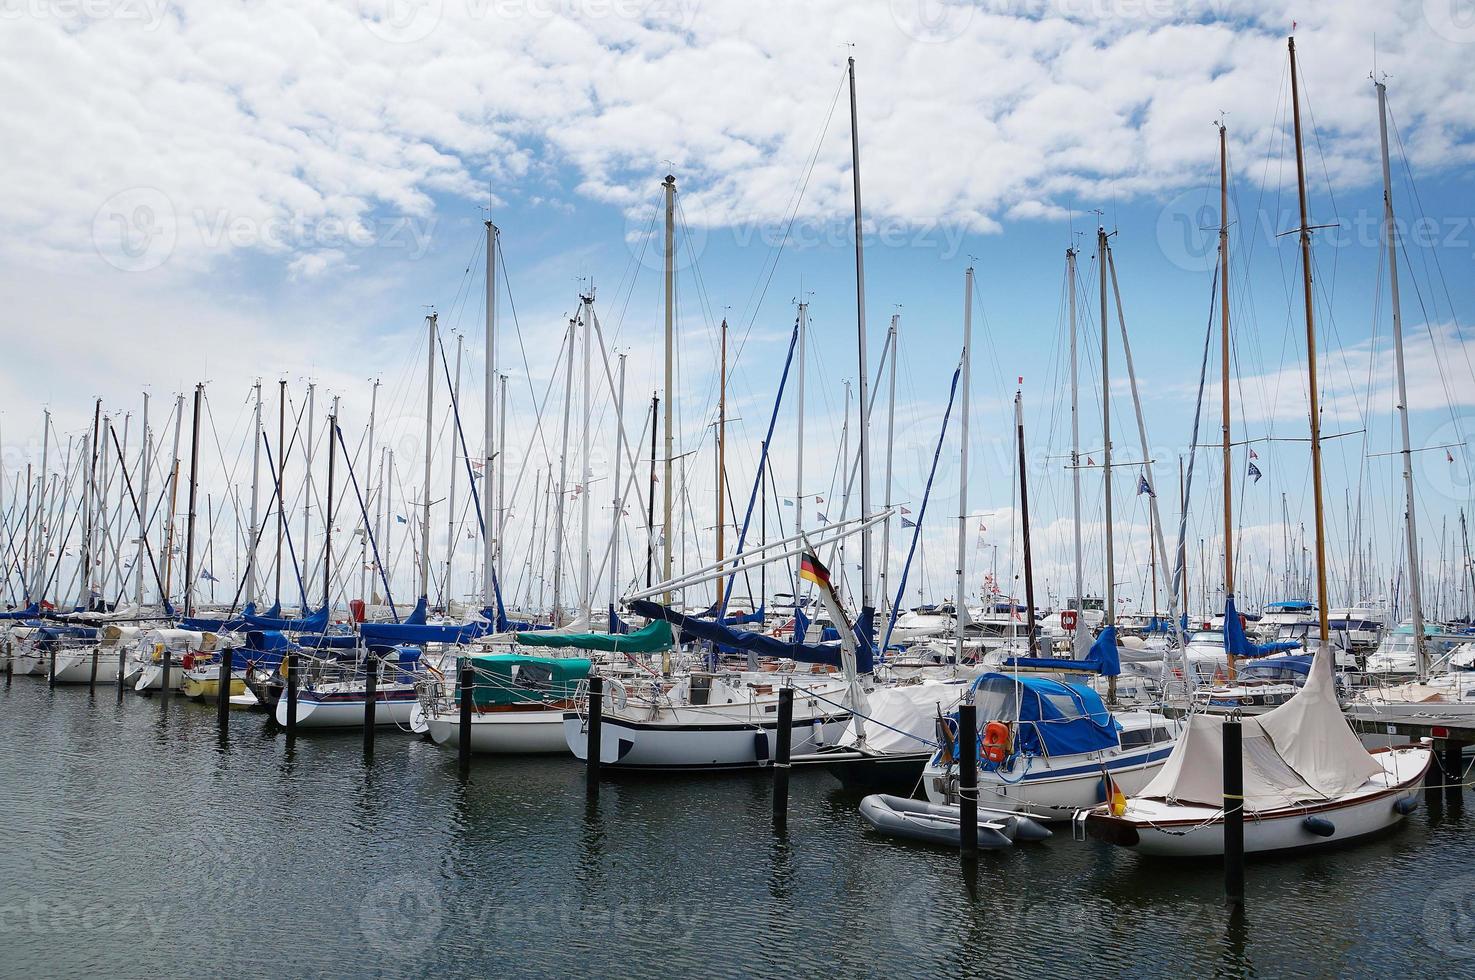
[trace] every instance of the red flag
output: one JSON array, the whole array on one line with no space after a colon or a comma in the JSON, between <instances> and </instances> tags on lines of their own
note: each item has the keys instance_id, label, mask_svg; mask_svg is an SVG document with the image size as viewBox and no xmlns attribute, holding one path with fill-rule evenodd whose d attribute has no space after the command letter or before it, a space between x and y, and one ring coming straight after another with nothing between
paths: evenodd
<instances>
[{"instance_id":1,"label":"red flag","mask_svg":"<svg viewBox=\"0 0 1475 980\"><path fill-rule=\"evenodd\" d=\"M1252 460L1259 458L1256 452L1252 448L1249 451L1249 458Z\"/></svg>"},{"instance_id":2,"label":"red flag","mask_svg":"<svg viewBox=\"0 0 1475 980\"><path fill-rule=\"evenodd\" d=\"M1094 459L1088 456L1087 463L1088 466L1095 466Z\"/></svg>"}]
</instances>

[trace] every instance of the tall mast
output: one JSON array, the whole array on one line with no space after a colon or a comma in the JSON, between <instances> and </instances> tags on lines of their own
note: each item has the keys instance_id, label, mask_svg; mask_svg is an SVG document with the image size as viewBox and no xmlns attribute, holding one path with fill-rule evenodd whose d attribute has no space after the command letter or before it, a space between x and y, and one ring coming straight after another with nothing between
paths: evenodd
<instances>
[{"instance_id":1,"label":"tall mast","mask_svg":"<svg viewBox=\"0 0 1475 980\"><path fill-rule=\"evenodd\" d=\"M282 598L282 572L284 556L284 544L286 513L283 481L287 451L285 440L286 424L286 380L279 380L279 426L277 450L276 483L277 532L275 574L275 603L279 608ZM175 440L176 444L175 457L177 470L177 459L178 427L176 426ZM182 414L182 394L179 403ZM171 515L173 511L173 501L171 497Z\"/></svg>"},{"instance_id":2,"label":"tall mast","mask_svg":"<svg viewBox=\"0 0 1475 980\"><path fill-rule=\"evenodd\" d=\"M497 471L496 529L494 557L499 559L504 538L507 513L505 502L505 490L506 466L498 466ZM498 376L499 404L499 413L497 417L498 431L498 446L506 446L507 394L508 376L503 374ZM487 568L486 575L487 580L491 579L494 566Z\"/></svg>"},{"instance_id":3,"label":"tall mast","mask_svg":"<svg viewBox=\"0 0 1475 980\"><path fill-rule=\"evenodd\" d=\"M149 424L149 397L146 391L143 396L141 453L140 466L140 488L138 498L138 536L135 560L135 604L141 607L144 599L144 589L143 566L146 555L146 544L150 470L152 465L152 434Z\"/></svg>"},{"instance_id":4,"label":"tall mast","mask_svg":"<svg viewBox=\"0 0 1475 980\"><path fill-rule=\"evenodd\" d=\"M165 564L164 583L164 594L161 598L161 605L169 603L172 586L173 545L175 530L175 516L177 512L177 496L180 464L179 457L179 450L182 426L184 396L181 392L176 398L172 461L170 480L169 507L165 524L164 547Z\"/></svg>"},{"instance_id":5,"label":"tall mast","mask_svg":"<svg viewBox=\"0 0 1475 980\"><path fill-rule=\"evenodd\" d=\"M500 517L494 510L490 492L497 448L493 440L496 418L496 404L494 400L494 383L496 379L496 273L499 230L489 219L486 225L486 264L484 391L484 419L482 513L483 532L482 543L482 600L485 608L490 608L495 600L494 588L495 550L500 544ZM499 499L503 466L497 465ZM498 531L494 537L494 525Z\"/></svg>"},{"instance_id":6,"label":"tall mast","mask_svg":"<svg viewBox=\"0 0 1475 980\"><path fill-rule=\"evenodd\" d=\"M557 626L562 624L562 575L565 532L565 506L567 495L567 477L570 415L571 410L574 348L577 318L569 318L565 355L566 359L566 382L564 396L559 477L556 489L555 536L553 554L553 586L552 625Z\"/></svg>"},{"instance_id":7,"label":"tall mast","mask_svg":"<svg viewBox=\"0 0 1475 980\"><path fill-rule=\"evenodd\" d=\"M454 556L457 546L457 518L456 493L458 460L457 443L457 427L453 424L450 431L451 449L447 456L449 473L447 505L447 550L445 564L444 594L448 614L450 603L454 600L453 577ZM462 374L461 364L464 336L458 333L456 343L455 371L452 389L453 415L459 413Z\"/></svg>"},{"instance_id":8,"label":"tall mast","mask_svg":"<svg viewBox=\"0 0 1475 980\"><path fill-rule=\"evenodd\" d=\"M887 342L891 357L888 364L889 383L886 456L885 461L884 495L886 514L882 527L882 542L879 566L879 588L882 611L889 614L889 589L888 572L890 557L890 535L892 520L891 516L893 483L894 429L896 398L896 370L899 357L898 338L899 314L892 314Z\"/></svg>"},{"instance_id":9,"label":"tall mast","mask_svg":"<svg viewBox=\"0 0 1475 980\"><path fill-rule=\"evenodd\" d=\"M367 491L366 496L369 501L379 500L378 508L382 513L382 498L375 497L377 488L372 484L376 465L374 457L374 441L377 407L377 391L381 383L376 377L371 384L371 400L364 458L365 463ZM369 601L369 572L370 560L369 547L370 531L368 525L368 515L364 514L363 539L361 549L360 583L359 594L361 600L365 602ZM378 531L378 519L374 523L374 531ZM337 435L336 427L333 434Z\"/></svg>"},{"instance_id":10,"label":"tall mast","mask_svg":"<svg viewBox=\"0 0 1475 980\"><path fill-rule=\"evenodd\" d=\"M1115 582L1112 484L1111 480L1112 458L1107 297L1107 234L1102 226L1098 226L1098 257L1100 289L1101 353L1103 450L1103 490L1104 498L1106 585L1105 594L1104 626L1115 625Z\"/></svg>"},{"instance_id":11,"label":"tall mast","mask_svg":"<svg viewBox=\"0 0 1475 980\"><path fill-rule=\"evenodd\" d=\"M645 584L647 588L651 587L653 580L653 570L656 538L654 530L657 450L656 442L657 436L657 414L659 410L659 393L653 393L651 404L651 432L648 489L646 522L647 538Z\"/></svg>"},{"instance_id":12,"label":"tall mast","mask_svg":"<svg viewBox=\"0 0 1475 980\"><path fill-rule=\"evenodd\" d=\"M1321 425L1320 421L1311 261L1311 228L1309 224L1306 181L1294 36L1288 38L1300 221L1299 234L1301 250L1305 323L1307 344L1309 401L1316 554L1316 578L1320 639L1324 645L1329 640L1327 571L1326 566L1322 469Z\"/></svg>"},{"instance_id":13,"label":"tall mast","mask_svg":"<svg viewBox=\"0 0 1475 980\"><path fill-rule=\"evenodd\" d=\"M625 448L623 422L625 397L626 353L618 353L617 382L615 396L616 449L614 463L614 495L612 501L610 562L609 583L609 611L613 612L619 593L619 535L624 509L625 490L622 478L622 466Z\"/></svg>"},{"instance_id":14,"label":"tall mast","mask_svg":"<svg viewBox=\"0 0 1475 980\"><path fill-rule=\"evenodd\" d=\"M1220 168L1220 223L1219 236L1221 332L1221 411L1223 490L1223 549L1225 568L1224 576L1226 604L1233 599L1235 590L1233 553L1232 460L1230 403L1230 376L1229 249L1227 185L1227 142L1225 125L1218 125ZM1232 680L1236 674L1236 656L1226 649L1227 676Z\"/></svg>"},{"instance_id":15,"label":"tall mast","mask_svg":"<svg viewBox=\"0 0 1475 980\"><path fill-rule=\"evenodd\" d=\"M668 175L663 183L665 196L664 341L664 451L662 541L663 554L662 565L662 581L670 581L672 574L673 461L674 457L673 422L674 384L674 317L675 175ZM663 603L669 605L671 601L671 592L663 593Z\"/></svg>"},{"instance_id":16,"label":"tall mast","mask_svg":"<svg viewBox=\"0 0 1475 980\"><path fill-rule=\"evenodd\" d=\"M852 56L848 61L850 104L854 214L857 311L858 392L860 416L859 440L860 490L860 511L864 518L870 518L869 415L870 403L867 358L861 188L855 72L855 62ZM860 607L864 609L872 607L870 587L872 531L870 524L863 524L862 536ZM965 391L965 420L966 427L966 395ZM971 294L971 269L969 278Z\"/></svg>"},{"instance_id":17,"label":"tall mast","mask_svg":"<svg viewBox=\"0 0 1475 980\"><path fill-rule=\"evenodd\" d=\"M304 461L303 528L300 546L304 577L308 572L308 563L312 560L309 553L310 531L310 513L313 500L313 483L312 472L314 451L315 425L315 383L309 381L307 391L307 426L304 441ZM307 615L309 602L304 585L302 592L302 606L303 616Z\"/></svg>"},{"instance_id":18,"label":"tall mast","mask_svg":"<svg viewBox=\"0 0 1475 980\"><path fill-rule=\"evenodd\" d=\"M1028 499L1028 479L1021 391L1016 391L1015 409L1020 487L1021 521L1026 600L1027 649L1030 657L1036 654L1036 632L1034 590Z\"/></svg>"},{"instance_id":19,"label":"tall mast","mask_svg":"<svg viewBox=\"0 0 1475 980\"><path fill-rule=\"evenodd\" d=\"M1073 498L1073 532L1075 575L1076 628L1072 631L1074 659L1083 660L1088 646L1085 619L1080 462L1079 399L1077 335L1076 272L1076 252L1074 248L1067 248L1068 307L1069 315L1071 393L1071 426L1072 438L1071 463Z\"/></svg>"},{"instance_id":20,"label":"tall mast","mask_svg":"<svg viewBox=\"0 0 1475 980\"><path fill-rule=\"evenodd\" d=\"M803 481L805 450L804 444L805 426L805 380L807 313L807 303L802 301L798 305L798 336L796 341L798 354L796 408L796 429L797 439L795 499L796 510L795 521L796 534L802 534L804 530L804 497Z\"/></svg>"},{"instance_id":21,"label":"tall mast","mask_svg":"<svg viewBox=\"0 0 1475 980\"><path fill-rule=\"evenodd\" d=\"M964 329L960 389L959 517L957 547L954 647L956 663L961 664L964 656L964 636L968 619L966 603L966 556L968 517L968 469L972 320L974 270L970 265L965 272L965 296Z\"/></svg>"},{"instance_id":22,"label":"tall mast","mask_svg":"<svg viewBox=\"0 0 1475 980\"><path fill-rule=\"evenodd\" d=\"M592 473L589 463L592 421L591 357L593 342L593 316L592 309L593 289L591 285L590 293L582 297L583 311L582 353L581 440L579 489L580 495L580 588L579 603L586 630L592 626L592 601L590 531L591 501L590 485Z\"/></svg>"},{"instance_id":23,"label":"tall mast","mask_svg":"<svg viewBox=\"0 0 1475 980\"><path fill-rule=\"evenodd\" d=\"M259 501L259 471L262 425L262 386L259 379L254 386L254 403L252 477L250 503L248 552L244 589L244 600L248 605L256 601L258 539L260 534ZM147 425L145 416L145 437L147 440ZM146 488L147 472L145 468L144 479ZM147 399L145 395L145 413L147 410Z\"/></svg>"},{"instance_id":24,"label":"tall mast","mask_svg":"<svg viewBox=\"0 0 1475 980\"><path fill-rule=\"evenodd\" d=\"M324 609L332 610L331 580L332 564L333 499L335 476L335 458L336 430L339 407L336 396L333 400L332 414L328 420L328 460L326 493L324 509L324 532L325 536L323 569Z\"/></svg>"},{"instance_id":25,"label":"tall mast","mask_svg":"<svg viewBox=\"0 0 1475 980\"><path fill-rule=\"evenodd\" d=\"M724 491L725 478L727 351L728 324L725 317L720 324L719 396L716 444L716 560L719 564L718 571L722 571L721 563L725 555L725 523L726 517ZM719 575L716 581L716 603L720 610L724 602L724 591L726 576Z\"/></svg>"},{"instance_id":26,"label":"tall mast","mask_svg":"<svg viewBox=\"0 0 1475 980\"><path fill-rule=\"evenodd\" d=\"M428 600L431 502L432 452L436 349L437 345L437 314L433 312L426 317L427 335L427 365L426 424L424 442L423 513L420 540L419 595Z\"/></svg>"},{"instance_id":27,"label":"tall mast","mask_svg":"<svg viewBox=\"0 0 1475 980\"><path fill-rule=\"evenodd\" d=\"M1396 253L1398 240L1394 218L1387 124L1385 84L1380 81L1376 83L1379 109L1381 159L1384 187L1384 238L1387 251L1398 396L1398 409L1401 432L1401 451L1405 497L1405 530L1408 559L1413 632L1418 680L1427 679L1428 663L1425 642L1416 523L1404 347ZM1461 510L1462 535L1464 531L1464 514Z\"/></svg>"},{"instance_id":28,"label":"tall mast","mask_svg":"<svg viewBox=\"0 0 1475 980\"><path fill-rule=\"evenodd\" d=\"M194 560L197 492L198 482L199 432L202 400L204 389L203 383L197 383L194 394L192 432L190 452L190 471L187 495L188 503L186 534L184 589L183 607L186 616L192 616L195 610L194 593Z\"/></svg>"},{"instance_id":29,"label":"tall mast","mask_svg":"<svg viewBox=\"0 0 1475 980\"><path fill-rule=\"evenodd\" d=\"M42 532L47 520L47 488L49 469L49 439L51 427L51 416L48 408L43 410L43 440L38 512L40 516L37 521L33 544L36 557L33 566L36 579L30 591L38 596L45 583L48 552L46 541L46 535Z\"/></svg>"}]
</instances>

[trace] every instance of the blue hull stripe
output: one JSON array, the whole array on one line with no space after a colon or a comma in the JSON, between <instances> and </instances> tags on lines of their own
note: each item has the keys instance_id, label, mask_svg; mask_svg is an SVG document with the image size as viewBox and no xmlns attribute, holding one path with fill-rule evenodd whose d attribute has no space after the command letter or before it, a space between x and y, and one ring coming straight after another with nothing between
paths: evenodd
<instances>
[{"instance_id":1,"label":"blue hull stripe","mask_svg":"<svg viewBox=\"0 0 1475 980\"><path fill-rule=\"evenodd\" d=\"M1119 756L1111 759L1066 769L1047 769L1028 772L1023 777L1024 781L1042 780L1091 773L1098 773L1104 768L1109 771L1138 766L1165 759L1172 753L1173 747L1169 746L1145 753Z\"/></svg>"}]
</instances>

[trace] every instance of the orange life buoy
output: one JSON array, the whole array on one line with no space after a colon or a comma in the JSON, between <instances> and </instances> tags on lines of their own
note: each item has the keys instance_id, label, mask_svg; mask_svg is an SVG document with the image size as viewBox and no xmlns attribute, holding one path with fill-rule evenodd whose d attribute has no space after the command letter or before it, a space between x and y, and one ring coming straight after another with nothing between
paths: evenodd
<instances>
[{"instance_id":1,"label":"orange life buoy","mask_svg":"<svg viewBox=\"0 0 1475 980\"><path fill-rule=\"evenodd\" d=\"M1010 728L1006 723L998 721L991 721L985 726L982 747L982 753L985 760L993 763L1002 763L1007 756L1010 737Z\"/></svg>"}]
</instances>

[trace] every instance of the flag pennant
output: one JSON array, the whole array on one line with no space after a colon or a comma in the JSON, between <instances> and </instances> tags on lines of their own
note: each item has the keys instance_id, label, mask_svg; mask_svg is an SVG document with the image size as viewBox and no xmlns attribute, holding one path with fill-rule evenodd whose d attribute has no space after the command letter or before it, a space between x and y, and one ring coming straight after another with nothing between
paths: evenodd
<instances>
[{"instance_id":1,"label":"flag pennant","mask_svg":"<svg viewBox=\"0 0 1475 980\"><path fill-rule=\"evenodd\" d=\"M791 499L785 499L783 502L784 506L792 507L795 506L795 502Z\"/></svg>"},{"instance_id":2,"label":"flag pennant","mask_svg":"<svg viewBox=\"0 0 1475 980\"><path fill-rule=\"evenodd\" d=\"M406 524L407 520L404 516L396 515L395 518L397 523L402 524Z\"/></svg>"},{"instance_id":3,"label":"flag pennant","mask_svg":"<svg viewBox=\"0 0 1475 980\"><path fill-rule=\"evenodd\" d=\"M1454 462L1454 458L1451 452L1447 448L1446 452L1447 462L1452 463Z\"/></svg>"},{"instance_id":4,"label":"flag pennant","mask_svg":"<svg viewBox=\"0 0 1475 980\"><path fill-rule=\"evenodd\" d=\"M817 557L811 553L802 554L799 570L799 574L801 578L826 588L830 588L830 574L827 568L821 563Z\"/></svg>"},{"instance_id":5,"label":"flag pennant","mask_svg":"<svg viewBox=\"0 0 1475 980\"><path fill-rule=\"evenodd\" d=\"M900 507L900 513L903 515L908 515L912 513L910 509L904 505Z\"/></svg>"},{"instance_id":6,"label":"flag pennant","mask_svg":"<svg viewBox=\"0 0 1475 980\"><path fill-rule=\"evenodd\" d=\"M1259 468L1253 463L1249 463L1248 474L1256 484L1259 482L1263 475Z\"/></svg>"},{"instance_id":7,"label":"flag pennant","mask_svg":"<svg viewBox=\"0 0 1475 980\"><path fill-rule=\"evenodd\" d=\"M1086 466L1092 466L1096 465L1093 458L1088 455Z\"/></svg>"},{"instance_id":8,"label":"flag pennant","mask_svg":"<svg viewBox=\"0 0 1475 980\"><path fill-rule=\"evenodd\" d=\"M815 503L824 503L825 501L824 497L819 495L815 495Z\"/></svg>"},{"instance_id":9,"label":"flag pennant","mask_svg":"<svg viewBox=\"0 0 1475 980\"><path fill-rule=\"evenodd\" d=\"M1249 451L1249 459L1254 460L1259 458L1257 453L1251 448Z\"/></svg>"},{"instance_id":10,"label":"flag pennant","mask_svg":"<svg viewBox=\"0 0 1475 980\"><path fill-rule=\"evenodd\" d=\"M904 516L901 520L901 526L905 529L915 528L917 526L916 522L907 519Z\"/></svg>"},{"instance_id":11,"label":"flag pennant","mask_svg":"<svg viewBox=\"0 0 1475 980\"><path fill-rule=\"evenodd\" d=\"M829 520L826 514L822 513L818 513L817 516L818 521L822 523L828 523Z\"/></svg>"},{"instance_id":12,"label":"flag pennant","mask_svg":"<svg viewBox=\"0 0 1475 980\"><path fill-rule=\"evenodd\" d=\"M1149 483L1146 479L1145 475L1139 475L1139 479L1137 487L1137 491L1138 495L1145 493L1151 497L1155 497L1155 492Z\"/></svg>"}]
</instances>

